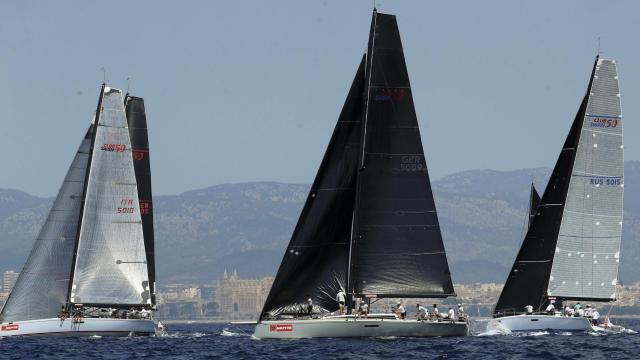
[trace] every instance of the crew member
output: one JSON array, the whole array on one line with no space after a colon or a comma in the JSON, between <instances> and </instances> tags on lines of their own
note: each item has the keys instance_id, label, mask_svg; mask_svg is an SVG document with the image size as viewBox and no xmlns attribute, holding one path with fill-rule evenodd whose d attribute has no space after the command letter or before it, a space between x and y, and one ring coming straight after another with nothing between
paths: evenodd
<instances>
[{"instance_id":1,"label":"crew member","mask_svg":"<svg viewBox=\"0 0 640 360\"><path fill-rule=\"evenodd\" d=\"M406 317L406 311L404 307L401 303L402 302L398 302L396 308L396 313L403 321Z\"/></svg>"},{"instance_id":2,"label":"crew member","mask_svg":"<svg viewBox=\"0 0 640 360\"><path fill-rule=\"evenodd\" d=\"M419 303L415 305L417 309L416 316L418 320L426 320L428 315L428 312L426 308L422 306Z\"/></svg>"},{"instance_id":3,"label":"crew member","mask_svg":"<svg viewBox=\"0 0 640 360\"><path fill-rule=\"evenodd\" d=\"M313 312L313 302L311 298L312 297L308 297L307 302L307 312L310 318Z\"/></svg>"},{"instance_id":4,"label":"crew member","mask_svg":"<svg viewBox=\"0 0 640 360\"><path fill-rule=\"evenodd\" d=\"M449 307L448 314L449 319L453 322L455 322L455 313L453 307Z\"/></svg>"},{"instance_id":5,"label":"crew member","mask_svg":"<svg viewBox=\"0 0 640 360\"><path fill-rule=\"evenodd\" d=\"M358 310L359 314L359 316L363 316L366 320L368 313L369 309L368 304L364 301L366 300L362 300L360 304L360 306Z\"/></svg>"},{"instance_id":6,"label":"crew member","mask_svg":"<svg viewBox=\"0 0 640 360\"><path fill-rule=\"evenodd\" d=\"M528 315L532 315L533 313L533 306L531 305L527 305L525 306L526 314Z\"/></svg>"},{"instance_id":7,"label":"crew member","mask_svg":"<svg viewBox=\"0 0 640 360\"><path fill-rule=\"evenodd\" d=\"M441 316L437 307L437 304L433 304L432 317L433 315L434 319L439 319Z\"/></svg>"},{"instance_id":8,"label":"crew member","mask_svg":"<svg viewBox=\"0 0 640 360\"><path fill-rule=\"evenodd\" d=\"M552 300L546 308L545 310L548 315L555 315L555 310L554 301Z\"/></svg>"},{"instance_id":9,"label":"crew member","mask_svg":"<svg viewBox=\"0 0 640 360\"><path fill-rule=\"evenodd\" d=\"M336 297L337 303L338 301L339 307L340 315L343 315L344 313L345 303L346 299L346 295L342 289L340 289L337 294Z\"/></svg>"}]
</instances>

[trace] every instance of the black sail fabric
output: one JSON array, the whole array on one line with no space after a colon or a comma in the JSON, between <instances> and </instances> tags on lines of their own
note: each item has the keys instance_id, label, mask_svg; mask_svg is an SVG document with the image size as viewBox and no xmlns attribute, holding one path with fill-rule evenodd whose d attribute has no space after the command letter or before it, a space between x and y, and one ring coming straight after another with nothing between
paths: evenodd
<instances>
[{"instance_id":1,"label":"black sail fabric","mask_svg":"<svg viewBox=\"0 0 640 360\"><path fill-rule=\"evenodd\" d=\"M539 195L533 183L532 182L530 196L529 208L528 227L530 227L532 223L536 213L541 200Z\"/></svg>"},{"instance_id":2,"label":"black sail fabric","mask_svg":"<svg viewBox=\"0 0 640 360\"><path fill-rule=\"evenodd\" d=\"M498 301L494 311L494 316L500 316L523 312L525 306L532 305L535 311L540 311L547 301L546 291L550 275L570 179L576 152L579 141L593 76L593 71L587 92L584 97L542 197L536 213L531 223Z\"/></svg>"},{"instance_id":3,"label":"black sail fabric","mask_svg":"<svg viewBox=\"0 0 640 360\"><path fill-rule=\"evenodd\" d=\"M354 221L350 282L348 291L353 294L381 297L440 297L455 296L432 193L399 32L395 16L374 12L369 41L366 68L367 96L363 129L356 206L356 216Z\"/></svg>"},{"instance_id":4,"label":"black sail fabric","mask_svg":"<svg viewBox=\"0 0 640 360\"><path fill-rule=\"evenodd\" d=\"M126 95L125 110L130 134L135 175L138 188L138 193L144 238L146 256L149 278L149 285L152 303L154 306L156 302L155 293L155 267L154 244L153 208L150 163L150 156L147 125L144 102L143 98Z\"/></svg>"},{"instance_id":5,"label":"black sail fabric","mask_svg":"<svg viewBox=\"0 0 640 360\"><path fill-rule=\"evenodd\" d=\"M335 311L338 307L336 296L338 290L346 288L347 268L355 189L360 133L360 123L364 85L364 57L359 67L327 149L273 284L261 314L260 320L271 318L282 313L300 313L308 297L312 298L316 311Z\"/></svg>"}]
</instances>

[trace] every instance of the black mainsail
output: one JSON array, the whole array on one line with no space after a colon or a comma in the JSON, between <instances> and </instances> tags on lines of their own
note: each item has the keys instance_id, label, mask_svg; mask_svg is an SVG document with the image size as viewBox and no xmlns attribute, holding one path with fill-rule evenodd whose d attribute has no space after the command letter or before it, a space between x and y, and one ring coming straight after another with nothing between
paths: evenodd
<instances>
[{"instance_id":1,"label":"black mainsail","mask_svg":"<svg viewBox=\"0 0 640 360\"><path fill-rule=\"evenodd\" d=\"M623 164L622 128L618 79L614 61L601 59L597 57L595 61L587 90L538 207L494 311L494 317L522 312L525 305L531 305L538 311L543 307L549 297L571 300L610 301L615 299L622 222Z\"/></svg>"},{"instance_id":2,"label":"black mainsail","mask_svg":"<svg viewBox=\"0 0 640 360\"><path fill-rule=\"evenodd\" d=\"M356 296L379 297L446 297L454 294L426 166L407 71L395 16L378 13L374 10L367 54L360 65L323 160L279 269L260 318L264 320L285 313L299 313L308 296L314 301L314 311L333 311L339 309L335 296L339 289L346 290L349 300Z\"/></svg>"},{"instance_id":3,"label":"black mainsail","mask_svg":"<svg viewBox=\"0 0 640 360\"><path fill-rule=\"evenodd\" d=\"M440 297L455 296L443 243L431 188L398 27L395 16L374 12L372 21L367 58L365 113L362 136L355 219L353 234L350 287L349 292L361 295L380 297Z\"/></svg>"},{"instance_id":4,"label":"black mainsail","mask_svg":"<svg viewBox=\"0 0 640 360\"><path fill-rule=\"evenodd\" d=\"M132 153L134 168L138 190L139 206L142 222L145 248L147 263L147 270L149 277L149 283L152 305L156 304L155 293L155 262L154 239L153 208L151 178L150 161L150 155L145 107L143 98L131 96L128 93L125 98L125 110L131 141Z\"/></svg>"}]
</instances>

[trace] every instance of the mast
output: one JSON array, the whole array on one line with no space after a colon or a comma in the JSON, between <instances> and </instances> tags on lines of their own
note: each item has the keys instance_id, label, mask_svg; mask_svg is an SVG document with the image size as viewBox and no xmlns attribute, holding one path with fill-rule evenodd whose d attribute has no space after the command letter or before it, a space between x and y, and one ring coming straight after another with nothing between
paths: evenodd
<instances>
[{"instance_id":1,"label":"mast","mask_svg":"<svg viewBox=\"0 0 640 360\"><path fill-rule=\"evenodd\" d=\"M91 142L89 150L87 168L83 188L80 206L79 217L71 266L69 278L69 283L67 295L67 302L66 307L67 309L72 301L73 287L73 280L80 236L87 192L87 187L90 175L96 136L99 119L101 113L102 101L106 84L103 82L101 86L99 98L93 123L92 123L90 132L91 136Z\"/></svg>"},{"instance_id":2,"label":"mast","mask_svg":"<svg viewBox=\"0 0 640 360\"><path fill-rule=\"evenodd\" d=\"M353 280L353 274L355 270L356 263L354 259L357 255L357 244L360 236L357 231L359 223L358 209L359 207L362 187L361 183L362 179L360 175L365 169L365 156L368 114L368 110L370 91L371 73L373 62L377 16L377 10L374 6L372 17L367 51L365 55L364 87L363 91L362 106L363 122L362 120L361 127L358 157L358 168L357 173L354 206L352 217L349 252L347 268L347 288L346 293L347 297L346 301L347 315L353 310L355 290Z\"/></svg>"}]
</instances>

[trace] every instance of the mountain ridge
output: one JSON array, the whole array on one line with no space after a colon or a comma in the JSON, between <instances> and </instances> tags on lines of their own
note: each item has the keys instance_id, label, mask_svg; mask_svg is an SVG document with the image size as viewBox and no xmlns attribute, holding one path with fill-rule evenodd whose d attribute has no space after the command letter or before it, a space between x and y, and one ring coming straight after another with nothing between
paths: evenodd
<instances>
[{"instance_id":1,"label":"mountain ridge","mask_svg":"<svg viewBox=\"0 0 640 360\"><path fill-rule=\"evenodd\" d=\"M159 283L183 282L188 283L208 283L220 278L224 269L237 269L242 277L274 276L307 195L310 185L268 181L217 185L183 192L178 195L154 195L157 277ZM534 181L541 193L551 172L547 167L505 171L483 169L462 171L431 181L450 266L455 282L463 283L486 282L504 282L523 237L530 182ZM20 190L0 189L0 269L13 269L19 271L23 264L53 199L34 196ZM623 231L623 249L620 276L622 280L640 280L640 271L633 266L640 256L640 202L631 185L625 193L625 223ZM640 181L640 161L627 161L626 165L625 184Z\"/></svg>"}]
</instances>

